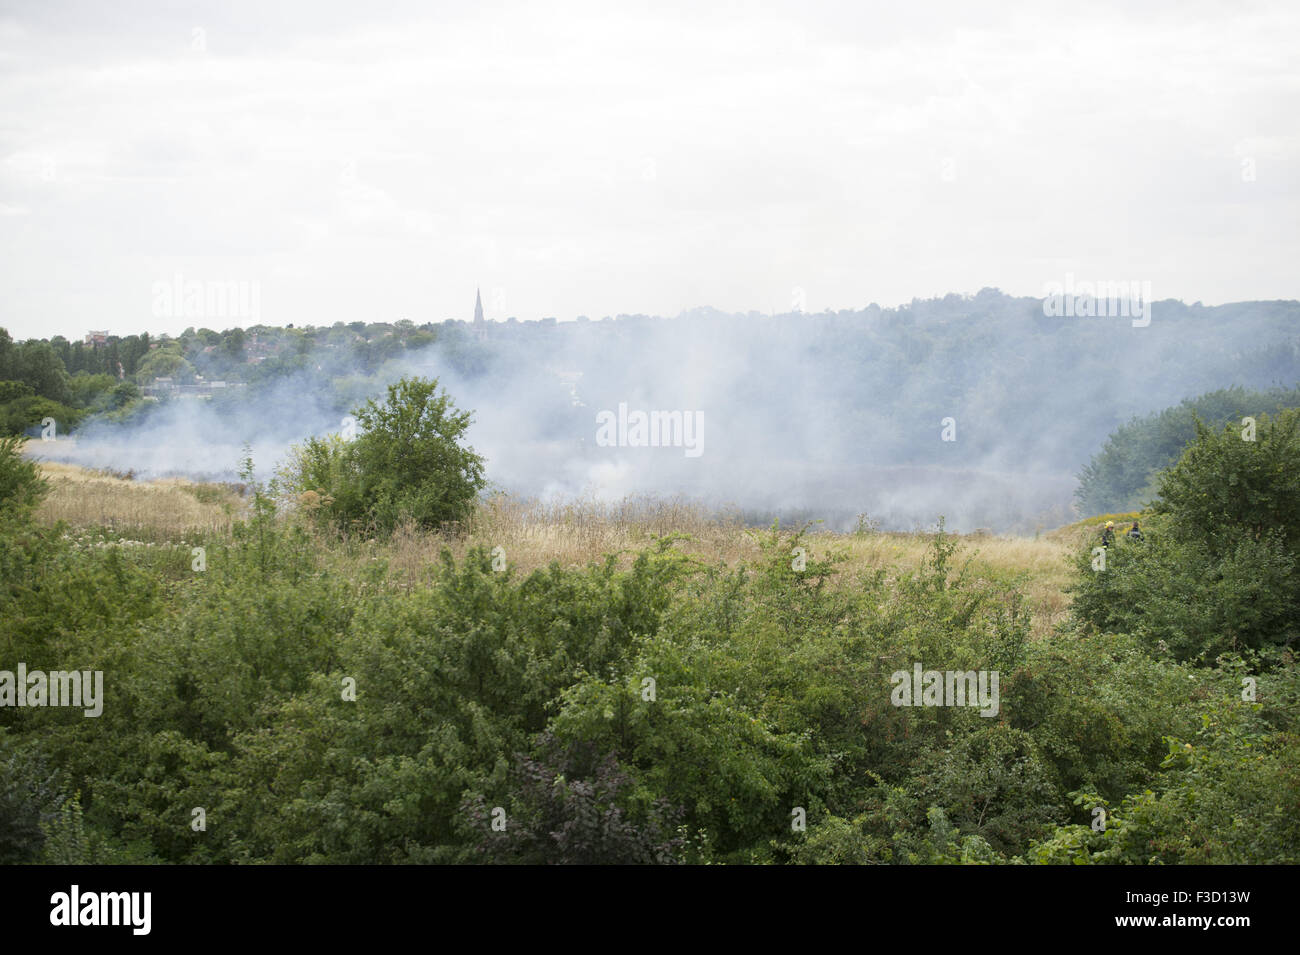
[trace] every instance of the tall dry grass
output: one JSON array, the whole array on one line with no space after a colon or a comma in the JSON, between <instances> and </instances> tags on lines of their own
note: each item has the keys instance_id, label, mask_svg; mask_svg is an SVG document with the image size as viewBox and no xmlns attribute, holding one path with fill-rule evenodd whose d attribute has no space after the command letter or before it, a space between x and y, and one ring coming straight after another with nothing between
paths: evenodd
<instances>
[{"instance_id":1,"label":"tall dry grass","mask_svg":"<svg viewBox=\"0 0 1300 955\"><path fill-rule=\"evenodd\" d=\"M467 525L450 534L403 525L381 544L376 541L363 551L371 556L381 550L394 574L411 584L421 580L445 548L459 558L473 547L502 548L510 565L525 574L556 562L565 567L580 567L615 554L623 564L633 559L633 553L663 537L675 536L677 548L711 562L721 559L729 563L758 554L758 546L735 518L713 516L685 500L630 497L612 504L587 499L553 503L497 495L483 502Z\"/></svg>"},{"instance_id":2,"label":"tall dry grass","mask_svg":"<svg viewBox=\"0 0 1300 955\"><path fill-rule=\"evenodd\" d=\"M612 504L588 498L554 504L499 495L484 502L467 525L452 534L403 525L385 540L346 539L317 528L322 558L344 573L383 558L395 583L409 587L423 586L445 548L459 559L473 546L501 547L509 564L523 575L557 561L563 567L582 567L614 554L625 564L657 538L676 536L675 548L708 564L752 561L761 554L758 538L766 531L745 526L737 514L715 514L679 498L630 497ZM246 517L246 504L233 488L174 480L139 482L66 465L41 462L52 488L39 513L48 524L61 520L76 528L101 527L142 540L174 539L196 532L229 533L232 521ZM1005 583L1014 581L1032 614L1034 635L1045 637L1068 610L1069 557L1092 529L1081 525L1034 538L980 534L958 536L957 566L969 561L973 575ZM839 534L812 527L807 538L810 554L816 558L835 550L847 556L836 574L842 585L850 586L858 573L884 569L889 576L920 569L931 551L932 534L875 532Z\"/></svg>"},{"instance_id":3,"label":"tall dry grass","mask_svg":"<svg viewBox=\"0 0 1300 955\"><path fill-rule=\"evenodd\" d=\"M74 528L99 528L145 540L168 540L195 533L228 533L233 520L243 515L244 502L235 490L221 485L199 484L177 479L144 482L64 464L41 461L40 468L49 485L49 492L38 511L38 519L50 525L62 520Z\"/></svg>"},{"instance_id":4,"label":"tall dry grass","mask_svg":"<svg viewBox=\"0 0 1300 955\"><path fill-rule=\"evenodd\" d=\"M385 559L396 582L411 588L423 585L444 548L460 559L471 547L502 548L510 567L524 574L556 562L565 567L582 567L615 553L623 564L657 538L682 535L673 546L707 564L752 561L761 555L759 540L766 530L747 527L734 515L713 515L686 500L637 497L610 504L586 499L554 505L500 496L487 501L461 533L440 533L409 526L400 527L387 540L361 541L344 548L321 547L345 564ZM1068 610L1071 541L1048 536L1035 538L982 535L957 536L959 547L953 562L959 567L967 562L974 577L1015 584L1032 615L1034 636L1047 636ZM846 555L836 575L841 585L850 586L859 573L884 570L888 576L921 569L931 552L933 534L877 532L839 534L813 528L806 537L810 555L818 558L834 551Z\"/></svg>"}]
</instances>

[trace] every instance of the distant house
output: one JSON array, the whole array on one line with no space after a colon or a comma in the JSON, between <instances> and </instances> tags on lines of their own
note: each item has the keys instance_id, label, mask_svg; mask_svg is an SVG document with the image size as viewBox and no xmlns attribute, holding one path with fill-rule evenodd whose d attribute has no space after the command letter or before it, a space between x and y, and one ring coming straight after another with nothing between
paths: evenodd
<instances>
[{"instance_id":1,"label":"distant house","mask_svg":"<svg viewBox=\"0 0 1300 955\"><path fill-rule=\"evenodd\" d=\"M169 377L159 377L140 388L144 397L156 399L162 397L177 398L210 399L217 392L246 386L244 382L206 381L199 376L194 384L181 384Z\"/></svg>"},{"instance_id":2,"label":"distant house","mask_svg":"<svg viewBox=\"0 0 1300 955\"><path fill-rule=\"evenodd\" d=\"M105 346L108 345L109 331L98 331L92 330L87 332L84 339L84 344L93 348Z\"/></svg>"},{"instance_id":3,"label":"distant house","mask_svg":"<svg viewBox=\"0 0 1300 955\"><path fill-rule=\"evenodd\" d=\"M279 350L275 343L261 340L256 332L250 332L248 338L244 344L245 364L259 364L267 358L275 355Z\"/></svg>"}]
</instances>

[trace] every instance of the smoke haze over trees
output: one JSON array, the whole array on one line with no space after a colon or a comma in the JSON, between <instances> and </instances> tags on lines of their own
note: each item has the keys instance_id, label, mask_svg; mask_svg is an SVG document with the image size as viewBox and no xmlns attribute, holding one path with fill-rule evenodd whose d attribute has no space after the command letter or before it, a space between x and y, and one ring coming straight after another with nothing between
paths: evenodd
<instances>
[{"instance_id":1,"label":"smoke haze over trees","mask_svg":"<svg viewBox=\"0 0 1300 955\"><path fill-rule=\"evenodd\" d=\"M809 517L844 528L863 512L895 529L932 523L942 512L956 529L1026 530L1068 522L1079 473L1118 426L1206 392L1232 386L1256 389L1293 386L1300 377L1300 302L1252 302L1213 307L1156 301L1147 328L1120 317L1048 317L1040 299L1013 298L989 288L974 296L951 295L898 308L814 314L730 315L703 308L672 318L628 316L570 322L338 324L329 328L190 329L178 339L118 338L88 352L61 340L8 346L0 379L48 380L50 351L84 373L103 371L105 348L130 356L138 384L157 397L82 427L72 443L34 445L38 455L154 476L231 477L245 441L265 473L304 437L339 431L347 411L406 374L435 376L474 418L467 441L487 459L486 476L499 488L529 496L683 495L760 520ZM630 412L662 410L699 415L699 456L677 447L603 447L596 443L598 413L618 414L620 403ZM185 388L208 400L189 400Z\"/></svg>"}]
</instances>

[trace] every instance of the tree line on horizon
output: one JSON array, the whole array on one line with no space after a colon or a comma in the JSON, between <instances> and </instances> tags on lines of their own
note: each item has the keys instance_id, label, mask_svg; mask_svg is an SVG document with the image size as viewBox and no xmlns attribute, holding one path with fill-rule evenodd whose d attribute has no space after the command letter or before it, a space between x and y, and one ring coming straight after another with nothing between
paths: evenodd
<instances>
[{"instance_id":1,"label":"tree line on horizon","mask_svg":"<svg viewBox=\"0 0 1300 955\"><path fill-rule=\"evenodd\" d=\"M672 408L689 399L708 403L711 421L726 423L710 437L711 453L734 457L749 449L767 459L791 458L809 473L890 464L997 470L1028 469L1080 475L1078 502L1084 513L1124 509L1149 489L1154 469L1168 465L1189 435L1185 411L1139 426L1133 421L1189 401L1202 401L1207 422L1221 423L1222 414L1281 409L1300 380L1300 302L1258 302L1209 307L1157 301L1151 326L1135 330L1124 320L1048 318L1039 301L987 289L974 296L947 296L894 308L776 316L730 315L703 308L672 319L622 315L599 322L490 322L484 336L467 322L340 322L327 327L188 328L178 337L111 336L99 346L55 338L14 343L0 330L0 431L34 433L43 419L55 418L61 435L94 425L127 428L145 425L179 400L140 392L158 380L242 383L208 400L213 410L232 420L255 419L262 409L305 394L332 421L412 370L439 376L457 399L517 426L542 445L558 446L590 432L590 409L615 406L633 390ZM577 409L555 379L557 370L579 371L585 406ZM957 420L957 442L937 441L941 420Z\"/></svg>"}]
</instances>

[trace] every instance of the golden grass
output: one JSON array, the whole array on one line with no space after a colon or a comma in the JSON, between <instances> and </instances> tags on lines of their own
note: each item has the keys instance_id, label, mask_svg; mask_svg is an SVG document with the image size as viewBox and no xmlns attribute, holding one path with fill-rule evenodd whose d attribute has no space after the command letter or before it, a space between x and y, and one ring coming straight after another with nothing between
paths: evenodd
<instances>
[{"instance_id":1,"label":"golden grass","mask_svg":"<svg viewBox=\"0 0 1300 955\"><path fill-rule=\"evenodd\" d=\"M1064 592L1070 581L1071 572L1068 559L1072 549L1068 542L1048 537L1033 538L976 534L972 535L953 535L959 546L951 561L954 572L967 564L973 577L1012 583L1024 598L1033 620L1033 632L1036 637L1046 636L1063 619L1069 605L1069 596ZM920 569L931 553L932 536L924 534L833 535L835 546L846 548L852 557L845 565L848 569L885 570L889 572Z\"/></svg>"},{"instance_id":2,"label":"golden grass","mask_svg":"<svg viewBox=\"0 0 1300 955\"><path fill-rule=\"evenodd\" d=\"M551 505L499 495L484 502L462 534L445 534L402 525L385 542L373 542L363 549L362 557L383 556L393 573L401 581L413 586L424 579L444 548L459 558L474 546L501 547L510 566L524 574L556 562L565 567L581 567L616 554L621 566L631 562L635 552L653 543L659 536L686 535L674 546L708 563L754 558L760 551L757 542L733 519L712 517L689 503L674 499L629 498L611 505L587 499Z\"/></svg>"},{"instance_id":3,"label":"golden grass","mask_svg":"<svg viewBox=\"0 0 1300 955\"><path fill-rule=\"evenodd\" d=\"M444 548L460 559L472 546L501 547L510 566L523 575L556 561L565 567L582 567L616 553L625 566L636 552L664 535L687 535L673 546L707 564L753 561L762 554L758 539L767 531L745 527L736 517L715 517L684 501L631 498L609 505L585 499L556 506L498 496L484 504L464 535L441 534L407 526L398 529L387 541L363 542L361 547L336 553L342 564L357 564L383 557L397 583L418 588ZM1045 536L1037 538L1007 537L982 534L956 536L959 546L953 562L957 568L969 561L973 576L1016 585L1032 615L1034 636L1047 636L1068 610L1071 541ZM806 539L810 558L820 558L835 550L848 556L838 568L837 578L847 586L860 573L884 569L889 576L920 569L930 554L932 535L911 533L839 534L813 529Z\"/></svg>"},{"instance_id":4,"label":"golden grass","mask_svg":"<svg viewBox=\"0 0 1300 955\"><path fill-rule=\"evenodd\" d=\"M38 519L50 525L62 520L74 528L104 528L143 539L169 539L193 533L228 533L233 519L242 513L244 505L238 494L219 485L197 484L179 479L139 482L70 465L41 461L38 465L49 483L49 492L38 511Z\"/></svg>"},{"instance_id":5,"label":"golden grass","mask_svg":"<svg viewBox=\"0 0 1300 955\"><path fill-rule=\"evenodd\" d=\"M1122 535L1135 520L1140 522L1144 519L1142 512L1123 512L1092 516L1061 527L1049 532L1048 537L1062 542L1073 548L1082 547L1085 541L1098 541L1106 521L1111 519L1115 524L1116 533Z\"/></svg>"},{"instance_id":6,"label":"golden grass","mask_svg":"<svg viewBox=\"0 0 1300 955\"><path fill-rule=\"evenodd\" d=\"M321 556L345 573L375 559L386 559L390 575L401 586L420 587L445 548L460 559L472 546L501 547L511 567L523 575L556 561L563 567L582 567L616 553L623 566L659 536L686 535L673 546L707 564L753 561L761 554L758 538L766 531L746 528L735 515L713 515L684 500L637 497L610 504L588 499L552 504L500 496L486 500L462 534L446 534L405 526L383 541L352 541L353 546L331 547L321 531ZM105 527L141 539L173 539L195 532L227 533L233 520L246 516L246 505L234 490L218 485L196 485L182 480L132 481L68 465L40 462L52 488L39 513L47 523L63 520L75 528ZM960 545L953 562L958 568L969 559L973 575L1006 583L1014 580L1032 613L1034 635L1047 636L1068 610L1069 556L1095 528L1095 521L1086 521L1033 538L987 534L954 535ZM819 558L835 550L847 555L836 576L847 586L860 573L884 569L890 576L922 567L930 551L930 534L877 532L838 534L813 527L806 539L810 557Z\"/></svg>"}]
</instances>

